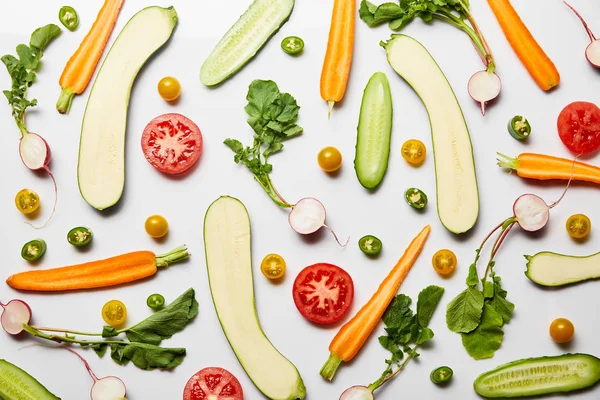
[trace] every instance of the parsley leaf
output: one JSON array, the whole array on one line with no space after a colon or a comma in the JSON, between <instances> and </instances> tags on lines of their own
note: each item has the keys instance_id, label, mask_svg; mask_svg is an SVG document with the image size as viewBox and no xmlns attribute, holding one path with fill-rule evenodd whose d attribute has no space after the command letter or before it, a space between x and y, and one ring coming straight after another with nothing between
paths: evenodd
<instances>
[{"instance_id":1,"label":"parsley leaf","mask_svg":"<svg viewBox=\"0 0 600 400\"><path fill-rule=\"evenodd\" d=\"M471 332L462 334L462 343L470 356L477 360L492 357L501 344L504 334L502 327L504 323L502 316L487 302L484 306L480 324Z\"/></svg>"}]
</instances>

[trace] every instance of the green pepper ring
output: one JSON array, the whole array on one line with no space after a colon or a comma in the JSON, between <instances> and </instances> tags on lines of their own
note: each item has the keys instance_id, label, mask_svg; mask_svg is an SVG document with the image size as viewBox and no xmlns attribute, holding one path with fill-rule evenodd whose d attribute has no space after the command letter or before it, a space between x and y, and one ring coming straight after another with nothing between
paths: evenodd
<instances>
[{"instance_id":1,"label":"green pepper ring","mask_svg":"<svg viewBox=\"0 0 600 400\"><path fill-rule=\"evenodd\" d=\"M288 36L282 40L281 45L282 50L288 54L292 55L296 55L300 53L304 48L304 41L300 37L294 36Z\"/></svg>"},{"instance_id":2,"label":"green pepper ring","mask_svg":"<svg viewBox=\"0 0 600 400\"><path fill-rule=\"evenodd\" d=\"M439 385L444 384L450 381L453 375L453 370L449 367L445 366L441 366L433 370L430 375L430 379L434 384Z\"/></svg>"},{"instance_id":3,"label":"green pepper ring","mask_svg":"<svg viewBox=\"0 0 600 400\"><path fill-rule=\"evenodd\" d=\"M360 250L367 255L376 255L380 253L382 249L382 244L381 240L376 237L372 235L366 235L361 238L358 242Z\"/></svg>"},{"instance_id":4,"label":"green pepper ring","mask_svg":"<svg viewBox=\"0 0 600 400\"><path fill-rule=\"evenodd\" d=\"M86 246L91 242L93 238L93 234L91 230L85 227L76 227L70 230L67 235L67 239L70 244L76 247L82 247Z\"/></svg>"},{"instance_id":5,"label":"green pepper ring","mask_svg":"<svg viewBox=\"0 0 600 400\"><path fill-rule=\"evenodd\" d=\"M63 26L69 30L74 31L78 27L79 23L79 17L77 13L73 7L69 6L63 6L59 11L59 19Z\"/></svg>"},{"instance_id":6,"label":"green pepper ring","mask_svg":"<svg viewBox=\"0 0 600 400\"><path fill-rule=\"evenodd\" d=\"M165 297L160 294L156 293L149 296L148 297L146 303L149 308L154 309L158 309L165 305Z\"/></svg>"},{"instance_id":7,"label":"green pepper ring","mask_svg":"<svg viewBox=\"0 0 600 400\"><path fill-rule=\"evenodd\" d=\"M41 258L45 253L47 248L46 243L43 239L36 239L28 242L24 244L21 251L21 255L23 259L30 262L35 261Z\"/></svg>"},{"instance_id":8,"label":"green pepper ring","mask_svg":"<svg viewBox=\"0 0 600 400\"><path fill-rule=\"evenodd\" d=\"M517 140L525 140L530 136L531 132L531 128L530 124L527 119L519 115L517 115L510 120L508 124L508 130L511 136Z\"/></svg>"},{"instance_id":9,"label":"green pepper ring","mask_svg":"<svg viewBox=\"0 0 600 400\"><path fill-rule=\"evenodd\" d=\"M408 204L412 207L419 210L425 208L428 202L427 196L422 190L415 188L409 188L405 193L405 199ZM417 195L420 197L416 200L411 197L416 196Z\"/></svg>"}]
</instances>

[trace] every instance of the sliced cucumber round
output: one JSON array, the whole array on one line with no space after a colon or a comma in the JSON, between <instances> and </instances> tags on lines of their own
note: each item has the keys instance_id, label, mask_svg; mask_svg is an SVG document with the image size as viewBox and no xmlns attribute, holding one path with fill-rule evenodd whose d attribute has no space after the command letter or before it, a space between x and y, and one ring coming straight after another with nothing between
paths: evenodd
<instances>
[{"instance_id":1,"label":"sliced cucumber round","mask_svg":"<svg viewBox=\"0 0 600 400\"><path fill-rule=\"evenodd\" d=\"M0 399L11 400L31 399L46 400L60 400L60 398L51 393L39 382L25 371L11 363L5 360L0 359Z\"/></svg>"}]
</instances>

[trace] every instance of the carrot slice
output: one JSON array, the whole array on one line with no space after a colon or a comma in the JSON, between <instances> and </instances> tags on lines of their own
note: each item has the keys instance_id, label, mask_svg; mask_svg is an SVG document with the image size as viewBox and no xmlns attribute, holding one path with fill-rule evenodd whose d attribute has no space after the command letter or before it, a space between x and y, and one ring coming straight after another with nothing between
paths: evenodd
<instances>
[{"instance_id":1,"label":"carrot slice","mask_svg":"<svg viewBox=\"0 0 600 400\"><path fill-rule=\"evenodd\" d=\"M413 240L403 255L381 284L377 291L352 319L343 326L334 338L329 347L330 357L321 370L321 375L328 380L332 380L338 367L342 361L349 362L358 353L376 326L392 300L396 295L401 284L420 254L429 235L431 229L428 224Z\"/></svg>"},{"instance_id":2,"label":"carrot slice","mask_svg":"<svg viewBox=\"0 0 600 400\"><path fill-rule=\"evenodd\" d=\"M499 157L498 162L498 166L516 171L518 176L525 178L541 180L568 180L572 177L572 181L581 181L600 184L600 167L593 166L588 164L568 159L541 154L529 153L522 153L516 158L512 158L498 152Z\"/></svg>"},{"instance_id":3,"label":"carrot slice","mask_svg":"<svg viewBox=\"0 0 600 400\"><path fill-rule=\"evenodd\" d=\"M355 17L356 11L356 0L334 0L334 4L330 28L327 48L320 81L320 87L321 97L328 102L329 110L329 116L335 103L341 101L345 92L352 62L354 43Z\"/></svg>"},{"instance_id":4,"label":"carrot slice","mask_svg":"<svg viewBox=\"0 0 600 400\"><path fill-rule=\"evenodd\" d=\"M487 0L498 21L505 35L511 46L530 74L540 88L546 91L558 85L560 81L560 75L551 59L546 54L536 41L511 4L509 0Z\"/></svg>"},{"instance_id":5,"label":"carrot slice","mask_svg":"<svg viewBox=\"0 0 600 400\"><path fill-rule=\"evenodd\" d=\"M85 90L93 75L111 34L124 1L125 0L106 0L90 30L85 37L77 50L72 56L67 63L60 78L59 83L62 89L56 105L57 110L62 114L68 113L75 95L80 94Z\"/></svg>"}]
</instances>

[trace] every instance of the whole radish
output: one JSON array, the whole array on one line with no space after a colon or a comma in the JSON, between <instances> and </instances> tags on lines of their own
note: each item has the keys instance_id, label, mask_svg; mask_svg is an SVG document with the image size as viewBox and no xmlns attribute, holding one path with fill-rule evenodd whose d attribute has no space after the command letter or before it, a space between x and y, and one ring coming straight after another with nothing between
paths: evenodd
<instances>
[{"instance_id":1,"label":"whole radish","mask_svg":"<svg viewBox=\"0 0 600 400\"><path fill-rule=\"evenodd\" d=\"M596 68L600 68L600 39L597 39L582 16L571 5L564 1L564 2L576 15L580 20L589 36L590 40L590 44L587 46L585 55L589 63Z\"/></svg>"},{"instance_id":2,"label":"whole radish","mask_svg":"<svg viewBox=\"0 0 600 400\"><path fill-rule=\"evenodd\" d=\"M31 170L43 170L47 172L53 181L55 198L51 215L40 228L46 226L54 214L57 200L57 187L55 179L48 166L50 160L51 152L47 143L40 135L28 131L25 122L25 113L27 108L37 106L37 99L27 100L27 89L34 83L36 76L35 72L40 67L44 48L62 31L56 24L49 24L35 30L31 36L29 45L21 44L17 46L18 58L11 55L6 55L1 58L12 78L12 85L11 90L3 91L12 109L12 114L21 133L21 137L19 145L19 154L24 165Z\"/></svg>"}]
</instances>

